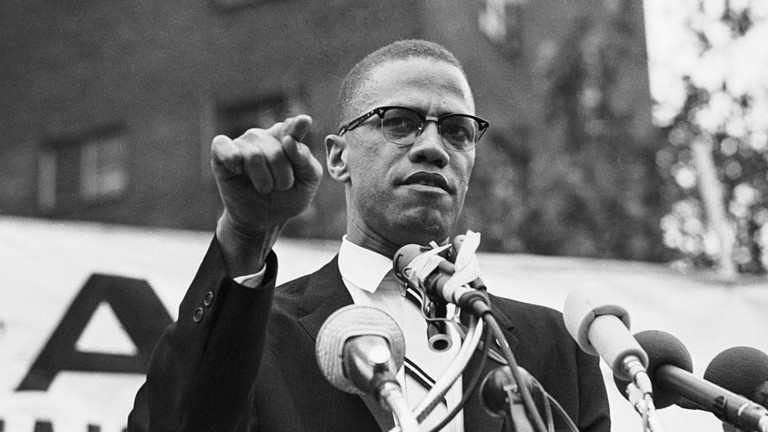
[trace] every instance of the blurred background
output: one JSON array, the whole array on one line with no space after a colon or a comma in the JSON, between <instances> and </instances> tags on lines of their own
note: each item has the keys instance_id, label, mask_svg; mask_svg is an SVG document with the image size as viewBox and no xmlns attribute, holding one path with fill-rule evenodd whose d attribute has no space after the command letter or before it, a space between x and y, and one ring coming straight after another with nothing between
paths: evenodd
<instances>
[{"instance_id":1,"label":"blurred background","mask_svg":"<svg viewBox=\"0 0 768 432\"><path fill-rule=\"evenodd\" d=\"M478 114L493 125L480 144L459 232L469 229L482 232L482 261L497 293L562 309L563 299L576 282L603 282L632 306L637 330L656 327L676 334L689 345L700 373L714 355L732 345L751 345L767 351L768 252L768 2L756 0L474 0L190 0L146 2L6 0L0 4L0 368L9 374L0 375L0 431L122 430L135 391L141 383L154 339L174 316L176 307L206 248L222 208L209 165L210 142L217 133L236 137L250 127L267 127L289 115L306 112L316 120L307 142L323 161L323 137L338 128L336 93L345 74L364 54L399 38L424 38L443 44L462 61L475 95ZM345 228L343 188L326 178L312 206L287 226L279 251L298 266L280 269L282 281L313 270L334 254ZM637 428L637 416L613 386L605 368L616 432ZM721 430L720 424L709 414L697 422L670 409L669 420L679 430ZM136 292L135 298L123 299L117 292Z\"/></svg>"},{"instance_id":2,"label":"blurred background","mask_svg":"<svg viewBox=\"0 0 768 432\"><path fill-rule=\"evenodd\" d=\"M240 135L246 128L267 126L293 113L309 113L316 121L309 143L322 161L322 137L337 129L336 91L346 71L367 52L399 38L424 38L437 41L455 53L464 64L477 101L477 112L493 124L480 149L461 226L483 233L483 250L678 263L688 266L725 267L724 274L765 275L768 126L766 100L768 56L761 42L766 39L764 2L742 0L630 1L623 0L561 1L495 0L391 1L323 0L311 1L208 0L159 3L5 1L0 6L0 137L0 213L12 215L164 227L211 230L222 209L209 168L209 144L215 134ZM288 236L338 239L345 229L343 189L326 180L313 205L285 231Z\"/></svg>"}]
</instances>

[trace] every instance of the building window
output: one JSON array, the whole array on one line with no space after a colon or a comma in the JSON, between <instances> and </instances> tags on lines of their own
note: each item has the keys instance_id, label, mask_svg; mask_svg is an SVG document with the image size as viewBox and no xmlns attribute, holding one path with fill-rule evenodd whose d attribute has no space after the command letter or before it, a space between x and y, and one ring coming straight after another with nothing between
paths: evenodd
<instances>
[{"instance_id":1,"label":"building window","mask_svg":"<svg viewBox=\"0 0 768 432\"><path fill-rule=\"evenodd\" d=\"M81 173L80 178L80 192L82 197L86 199L93 199L118 195L126 189L128 177L126 166L127 143L124 138L116 136L87 142L82 145L80 156Z\"/></svg>"},{"instance_id":2,"label":"building window","mask_svg":"<svg viewBox=\"0 0 768 432\"><path fill-rule=\"evenodd\" d=\"M56 140L45 146L39 157L38 202L41 209L50 210L58 207L74 205L118 197L128 189L128 140L122 129L113 127L90 132L79 137Z\"/></svg>"}]
</instances>

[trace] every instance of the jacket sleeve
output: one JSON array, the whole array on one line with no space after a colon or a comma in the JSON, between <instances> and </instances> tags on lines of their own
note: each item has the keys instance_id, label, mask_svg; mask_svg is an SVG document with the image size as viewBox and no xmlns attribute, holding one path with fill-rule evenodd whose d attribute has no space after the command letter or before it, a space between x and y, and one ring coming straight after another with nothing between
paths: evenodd
<instances>
[{"instance_id":1,"label":"jacket sleeve","mask_svg":"<svg viewBox=\"0 0 768 432\"><path fill-rule=\"evenodd\" d=\"M265 276L260 287L246 288L236 283L226 273L218 242L214 238L199 269L179 307L178 320L166 328L153 351L146 380L136 395L133 409L128 418L128 430L133 432L146 431L226 431L247 430L250 422L251 407L249 394L257 374L264 347L267 323L271 308L277 270L277 259L272 251L267 259Z\"/></svg>"}]
</instances>

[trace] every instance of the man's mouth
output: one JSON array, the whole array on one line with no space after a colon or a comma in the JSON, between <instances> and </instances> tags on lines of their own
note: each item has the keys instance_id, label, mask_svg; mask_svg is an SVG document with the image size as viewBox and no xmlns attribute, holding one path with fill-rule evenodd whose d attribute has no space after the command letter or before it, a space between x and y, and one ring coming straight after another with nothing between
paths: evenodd
<instances>
[{"instance_id":1,"label":"man's mouth","mask_svg":"<svg viewBox=\"0 0 768 432\"><path fill-rule=\"evenodd\" d=\"M421 171L408 175L401 184L406 185L418 185L436 188L439 188L449 193L452 193L453 189L449 184L446 178L442 174L431 172Z\"/></svg>"}]
</instances>

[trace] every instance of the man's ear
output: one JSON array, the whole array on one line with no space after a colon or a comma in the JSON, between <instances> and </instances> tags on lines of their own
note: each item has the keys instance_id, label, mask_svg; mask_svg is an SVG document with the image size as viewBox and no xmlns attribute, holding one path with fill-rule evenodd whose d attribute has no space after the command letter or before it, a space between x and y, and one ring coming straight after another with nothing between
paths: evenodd
<instances>
[{"instance_id":1,"label":"man's ear","mask_svg":"<svg viewBox=\"0 0 768 432\"><path fill-rule=\"evenodd\" d=\"M344 183L348 183L350 179L347 163L347 142L344 137L332 134L325 137L326 161L329 174L335 180Z\"/></svg>"}]
</instances>

